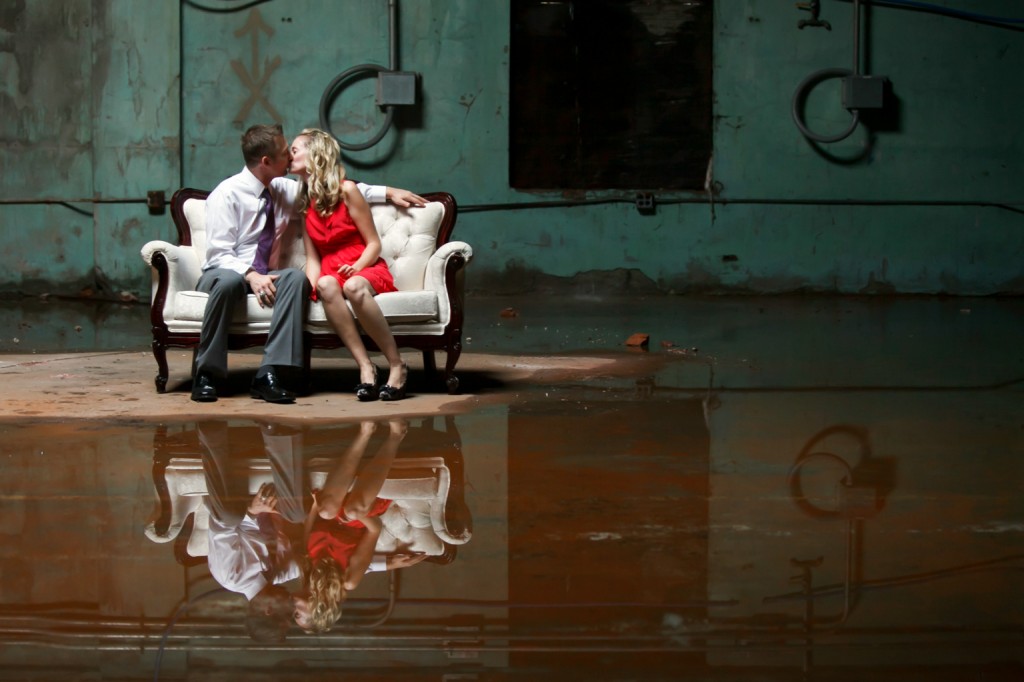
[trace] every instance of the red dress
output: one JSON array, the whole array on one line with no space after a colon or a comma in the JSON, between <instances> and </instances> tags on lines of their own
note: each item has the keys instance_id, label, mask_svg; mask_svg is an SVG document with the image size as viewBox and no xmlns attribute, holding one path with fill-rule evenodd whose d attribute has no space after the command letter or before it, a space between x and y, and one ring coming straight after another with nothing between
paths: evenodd
<instances>
[{"instance_id":1,"label":"red dress","mask_svg":"<svg viewBox=\"0 0 1024 682\"><path fill-rule=\"evenodd\" d=\"M321 258L321 276L328 275L335 277L341 285L349 278L336 272L341 265L354 264L364 252L366 245L343 200L328 217L321 217L311 205L306 214L306 229ZM383 257L356 274L364 277L378 294L397 290L392 276ZM313 296L315 301L316 294L314 289Z\"/></svg>"},{"instance_id":2,"label":"red dress","mask_svg":"<svg viewBox=\"0 0 1024 682\"><path fill-rule=\"evenodd\" d=\"M338 517L329 521L319 517L315 519L307 541L307 549L310 560L315 560L326 555L334 559L343 570L347 570L350 559L360 540L367 531L366 526L360 521L343 521ZM387 510L392 500L377 497L368 516L380 516Z\"/></svg>"}]
</instances>

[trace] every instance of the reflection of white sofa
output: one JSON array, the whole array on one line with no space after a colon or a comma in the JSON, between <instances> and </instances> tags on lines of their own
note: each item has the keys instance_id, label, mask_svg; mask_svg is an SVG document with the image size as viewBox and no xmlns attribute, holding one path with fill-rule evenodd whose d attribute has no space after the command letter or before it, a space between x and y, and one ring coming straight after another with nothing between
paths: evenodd
<instances>
[{"instance_id":1,"label":"reflection of white sofa","mask_svg":"<svg viewBox=\"0 0 1024 682\"><path fill-rule=\"evenodd\" d=\"M468 524L457 529L449 529L447 521L447 505L451 482L451 472L442 457L400 458L394 462L379 496L394 501L382 518L383 529L375 552L383 554L403 552L442 556L446 551L445 545L462 545L472 537ZM194 515L191 532L187 540L187 555L194 557L206 556L208 552L209 511L206 502L206 483L201 459L182 457L171 459L162 473L170 506L170 518L149 522L145 529L146 536L154 542L165 543L177 539L189 515ZM250 493L255 495L261 484L273 481L269 460L250 460L248 467ZM335 464L331 459L311 461L309 475L311 488L322 488L329 468ZM166 531L158 530L166 522Z\"/></svg>"},{"instance_id":2,"label":"reflection of white sofa","mask_svg":"<svg viewBox=\"0 0 1024 682\"><path fill-rule=\"evenodd\" d=\"M467 243L450 240L457 214L455 198L445 192L423 195L431 203L422 208L403 210L390 205L374 205L371 210L382 242L382 254L393 274L398 291L376 296L399 346L422 350L425 368L431 373L435 372L434 350L446 350L445 383L450 394L456 391L459 383L453 371L460 355L463 317L464 266L472 259L472 249ZM158 368L155 385L160 393L165 390L169 372L166 355L167 347L197 348L207 295L194 289L201 273L201 256L205 249L205 190L183 189L176 192L171 202L172 216L178 232L178 245L163 241L151 241L142 248L142 257L153 270L151 305L152 345ZM261 308L251 293L244 307L240 307L231 329L230 348L238 349L265 344L272 310ZM340 349L340 338L328 327L321 303L310 303L306 328L306 370L309 371L311 349ZM281 241L280 263L302 268L305 262L300 220L294 220ZM370 338L364 337L369 348L375 348Z\"/></svg>"},{"instance_id":3,"label":"reflection of white sofa","mask_svg":"<svg viewBox=\"0 0 1024 682\"><path fill-rule=\"evenodd\" d=\"M398 452L379 495L395 501L382 520L385 529L378 543L378 553L423 552L436 563L449 563L457 555L456 547L469 541L472 535L472 519L465 502L461 439L453 416L426 418L411 423L404 442L414 448L415 457ZM152 479L156 498L155 514L145 527L145 535L156 543L173 543L175 558L185 566L204 561L207 554L209 517L203 455L211 441L202 444L199 428L158 426L154 430ZM223 447L231 453L232 475L240 475L253 496L263 482L272 480L270 452L276 453L278 465L288 469L301 463L304 478L310 488L322 486L328 472L338 465L338 457L355 433L352 424L276 428L271 443L264 425L224 422L227 432L215 447Z\"/></svg>"}]
</instances>

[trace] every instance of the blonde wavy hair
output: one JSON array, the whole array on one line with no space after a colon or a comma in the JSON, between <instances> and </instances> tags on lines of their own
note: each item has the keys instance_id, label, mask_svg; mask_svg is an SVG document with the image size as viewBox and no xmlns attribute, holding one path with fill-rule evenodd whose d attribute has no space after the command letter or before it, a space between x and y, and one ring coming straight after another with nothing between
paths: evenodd
<instances>
[{"instance_id":1,"label":"blonde wavy hair","mask_svg":"<svg viewBox=\"0 0 1024 682\"><path fill-rule=\"evenodd\" d=\"M344 571L336 561L329 557L321 557L312 561L307 557L303 566L308 596L308 602L310 613L310 627L313 632L327 632L341 617L342 607L347 595L344 585Z\"/></svg>"},{"instance_id":2,"label":"blonde wavy hair","mask_svg":"<svg viewBox=\"0 0 1024 682\"><path fill-rule=\"evenodd\" d=\"M299 210L304 213L311 205L320 216L327 216L343 201L342 187L346 177L346 171L340 160L340 146L334 137L322 130L314 128L306 128L300 133L300 137L306 137L307 152L306 165L308 176L302 183L299 200Z\"/></svg>"}]
</instances>

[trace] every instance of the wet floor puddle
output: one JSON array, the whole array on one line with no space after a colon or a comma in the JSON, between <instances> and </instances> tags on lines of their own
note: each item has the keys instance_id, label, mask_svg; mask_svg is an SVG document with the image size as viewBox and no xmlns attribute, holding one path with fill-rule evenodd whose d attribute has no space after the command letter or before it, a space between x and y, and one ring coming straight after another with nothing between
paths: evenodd
<instances>
[{"instance_id":1,"label":"wet floor puddle","mask_svg":"<svg viewBox=\"0 0 1024 682\"><path fill-rule=\"evenodd\" d=\"M1024 507L1019 408L1004 392L864 391L860 392L675 390L660 377L629 384L555 386L465 414L302 426L244 420L155 424L45 423L1 426L3 544L0 556L4 678L107 679L192 679L273 670L273 679L333 679L326 671L435 679L552 679L574 674L593 679L1021 679L1024 662ZM305 608L332 619L346 583L339 621L310 626Z\"/></svg>"}]
</instances>

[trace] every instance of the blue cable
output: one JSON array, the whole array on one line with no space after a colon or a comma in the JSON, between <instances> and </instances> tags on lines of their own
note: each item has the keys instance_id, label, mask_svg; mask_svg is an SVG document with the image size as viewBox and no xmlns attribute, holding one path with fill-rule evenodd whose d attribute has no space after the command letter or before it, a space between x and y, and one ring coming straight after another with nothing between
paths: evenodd
<instances>
[{"instance_id":1,"label":"blue cable","mask_svg":"<svg viewBox=\"0 0 1024 682\"><path fill-rule=\"evenodd\" d=\"M958 18L994 23L1007 24L1024 24L1024 18L999 17L950 8L916 0L865 0L872 5L905 7L930 11Z\"/></svg>"}]
</instances>

